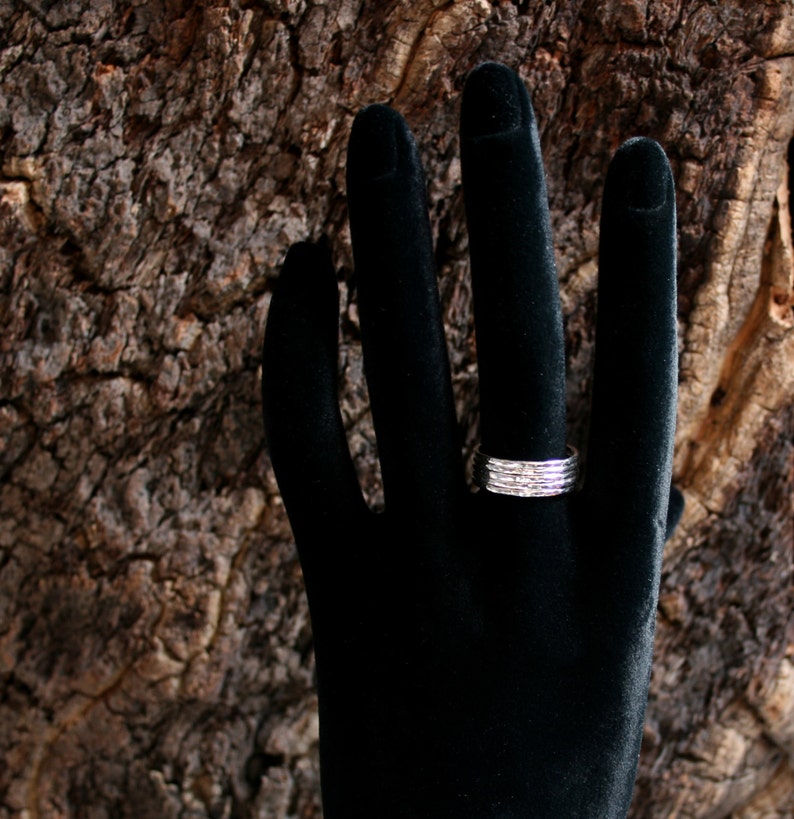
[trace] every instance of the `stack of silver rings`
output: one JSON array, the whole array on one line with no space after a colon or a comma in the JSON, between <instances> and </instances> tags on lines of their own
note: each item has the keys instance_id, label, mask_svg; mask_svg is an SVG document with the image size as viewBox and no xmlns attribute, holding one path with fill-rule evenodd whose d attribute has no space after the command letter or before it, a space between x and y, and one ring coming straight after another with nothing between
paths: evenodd
<instances>
[{"instance_id":1,"label":"stack of silver rings","mask_svg":"<svg viewBox=\"0 0 794 819\"><path fill-rule=\"evenodd\" d=\"M473 477L476 484L484 489L495 493L520 497L546 497L569 493L576 487L578 474L578 451L568 444L569 457L562 459L553 459L541 461L524 461L500 459L485 454L478 447L475 451L473 465Z\"/></svg>"}]
</instances>

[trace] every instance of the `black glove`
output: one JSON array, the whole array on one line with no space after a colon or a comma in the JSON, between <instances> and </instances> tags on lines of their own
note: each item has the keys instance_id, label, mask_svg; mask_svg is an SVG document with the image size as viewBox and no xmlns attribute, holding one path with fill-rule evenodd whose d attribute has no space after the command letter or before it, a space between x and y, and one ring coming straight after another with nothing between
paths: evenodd
<instances>
[{"instance_id":1,"label":"black glove","mask_svg":"<svg viewBox=\"0 0 794 819\"><path fill-rule=\"evenodd\" d=\"M325 818L619 817L628 810L638 759L650 671L662 548L668 509L676 399L675 210L672 175L661 147L647 139L630 140L619 149L608 172L603 201L594 392L584 485L578 492L547 497L512 497L466 487L437 289L422 170L411 132L399 114L380 104L360 111L353 126L348 155L348 194L366 372L382 468L386 511L373 515L363 502L347 446L337 398L337 284L327 252L306 243L291 247L273 296L263 351L264 418L270 453L299 550L312 617L318 675L322 788ZM564 343L544 177L533 111L521 80L508 68L488 62L471 73L463 97L461 144L475 306L483 451L498 458L542 460L566 457Z\"/></svg>"}]
</instances>

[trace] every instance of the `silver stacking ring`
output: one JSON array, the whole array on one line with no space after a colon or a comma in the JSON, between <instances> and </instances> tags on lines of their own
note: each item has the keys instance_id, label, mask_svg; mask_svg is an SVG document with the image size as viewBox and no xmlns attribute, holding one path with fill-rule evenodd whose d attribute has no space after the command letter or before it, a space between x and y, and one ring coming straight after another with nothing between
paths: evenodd
<instances>
[{"instance_id":1,"label":"silver stacking ring","mask_svg":"<svg viewBox=\"0 0 794 819\"><path fill-rule=\"evenodd\" d=\"M570 445L566 446L569 456L563 459L554 459L538 461L502 459L487 455L478 448L474 451L473 474L474 482L483 489L494 493L520 497L548 497L569 493L577 486L579 457L577 449Z\"/></svg>"}]
</instances>

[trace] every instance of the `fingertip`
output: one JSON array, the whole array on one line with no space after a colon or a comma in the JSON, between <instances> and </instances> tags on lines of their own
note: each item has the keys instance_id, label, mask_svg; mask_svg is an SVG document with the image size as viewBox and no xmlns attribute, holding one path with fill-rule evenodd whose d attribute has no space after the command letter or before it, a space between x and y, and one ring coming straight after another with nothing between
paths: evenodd
<instances>
[{"instance_id":1,"label":"fingertip","mask_svg":"<svg viewBox=\"0 0 794 819\"><path fill-rule=\"evenodd\" d=\"M290 246L284 261L284 267L298 267L302 268L311 267L318 267L325 264L330 264L330 253L327 248L308 241L301 241Z\"/></svg>"},{"instance_id":2,"label":"fingertip","mask_svg":"<svg viewBox=\"0 0 794 819\"><path fill-rule=\"evenodd\" d=\"M295 282L301 285L310 284L312 280L321 281L328 278L329 274L333 273L333 269L330 251L325 247L306 241L293 244L289 249L283 263L280 279L290 283Z\"/></svg>"},{"instance_id":3,"label":"fingertip","mask_svg":"<svg viewBox=\"0 0 794 819\"><path fill-rule=\"evenodd\" d=\"M338 289L336 276L328 249L309 242L299 242L290 247L275 285L269 307L263 343L262 359L263 367L263 395L267 383L277 385L276 393L281 391L283 384L291 378L291 372L302 358L320 356L319 352L310 353L312 349L323 350L328 357L335 360L338 329Z\"/></svg>"},{"instance_id":4,"label":"fingertip","mask_svg":"<svg viewBox=\"0 0 794 819\"><path fill-rule=\"evenodd\" d=\"M461 114L461 133L463 137L472 138L497 135L511 132L517 129L532 116L527 94L524 85L516 73L506 65L495 62L484 62L471 71L467 79L463 96Z\"/></svg>"},{"instance_id":5,"label":"fingertip","mask_svg":"<svg viewBox=\"0 0 794 819\"><path fill-rule=\"evenodd\" d=\"M661 209L672 197L673 192L672 175L668 159L661 145L654 140L646 137L635 137L624 142L615 154L609 168L605 190L605 200L639 211L649 211Z\"/></svg>"},{"instance_id":6,"label":"fingertip","mask_svg":"<svg viewBox=\"0 0 794 819\"><path fill-rule=\"evenodd\" d=\"M357 183L369 182L392 177L401 165L401 144L412 143L412 136L406 121L398 112L386 105L376 103L367 106L359 111L354 120L348 146L347 173L349 183Z\"/></svg>"},{"instance_id":7,"label":"fingertip","mask_svg":"<svg viewBox=\"0 0 794 819\"><path fill-rule=\"evenodd\" d=\"M274 306L284 305L288 311L296 311L304 314L308 311L315 315L318 311L327 314L326 306L329 302L338 303L338 286L330 252L327 248L308 242L298 242L289 248L275 286L270 311L272 316ZM335 311L332 315L336 318Z\"/></svg>"}]
</instances>

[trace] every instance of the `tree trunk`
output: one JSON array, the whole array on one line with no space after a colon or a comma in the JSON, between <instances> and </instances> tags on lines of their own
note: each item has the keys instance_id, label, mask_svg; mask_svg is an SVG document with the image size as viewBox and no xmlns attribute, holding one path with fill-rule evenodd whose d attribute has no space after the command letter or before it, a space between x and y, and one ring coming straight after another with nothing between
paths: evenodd
<instances>
[{"instance_id":1,"label":"tree trunk","mask_svg":"<svg viewBox=\"0 0 794 819\"><path fill-rule=\"evenodd\" d=\"M425 161L461 425L467 448L476 438L477 404L466 246L456 131L465 72L486 58L516 67L531 90L543 142L567 330L570 440L582 441L590 386L599 199L610 155L623 139L642 133L661 141L672 161L679 201L681 374L676 473L688 507L665 558L651 703L632 815L639 817L784 817L794 813L794 658L790 591L794 529L794 351L789 146L794 130L794 10L789 3L686 0L549 0L545 2L286 0L187 3L180 0L0 0L0 476L0 756L0 817L320 817L316 709L309 621L297 557L263 442L260 414L259 354L272 281L291 241L328 237L342 281L342 400L350 441L369 499L380 502L375 446L364 392L344 198L344 157L352 117L363 104L385 100L402 112L414 129Z\"/></svg>"}]
</instances>

